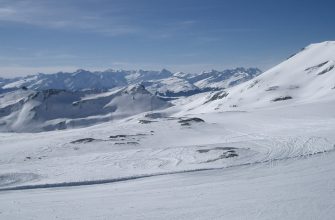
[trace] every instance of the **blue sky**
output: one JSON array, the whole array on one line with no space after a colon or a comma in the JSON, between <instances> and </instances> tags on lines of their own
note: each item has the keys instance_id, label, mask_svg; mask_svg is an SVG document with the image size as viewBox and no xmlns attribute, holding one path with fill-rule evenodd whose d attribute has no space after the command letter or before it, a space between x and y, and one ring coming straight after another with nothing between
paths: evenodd
<instances>
[{"instance_id":1,"label":"blue sky","mask_svg":"<svg viewBox=\"0 0 335 220\"><path fill-rule=\"evenodd\" d=\"M335 0L196 0L24 0L0 0L0 76L4 77L43 72L71 71L80 68L92 70L100 70L109 68L120 69L157 69L166 68L174 71L197 72L205 70L231 68L239 66L248 67L258 67L265 70L281 61L308 44L328 40L335 40L334 14Z\"/></svg>"}]
</instances>

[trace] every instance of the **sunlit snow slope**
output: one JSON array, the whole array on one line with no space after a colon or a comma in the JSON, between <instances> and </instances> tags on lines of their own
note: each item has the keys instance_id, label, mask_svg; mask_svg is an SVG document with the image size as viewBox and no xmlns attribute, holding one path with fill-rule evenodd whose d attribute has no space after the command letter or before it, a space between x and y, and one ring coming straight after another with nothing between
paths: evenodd
<instances>
[{"instance_id":1,"label":"sunlit snow slope","mask_svg":"<svg viewBox=\"0 0 335 220\"><path fill-rule=\"evenodd\" d=\"M236 86L225 91L225 95L218 98L211 98L223 92L213 93L207 97L203 96L194 102L190 104L189 109L192 106L203 112L216 109L217 110L227 109L240 110L261 107L273 107L281 105L318 102L326 99L335 100L335 41L322 42L324 43L313 44L305 48L301 51L280 64L249 81Z\"/></svg>"}]
</instances>

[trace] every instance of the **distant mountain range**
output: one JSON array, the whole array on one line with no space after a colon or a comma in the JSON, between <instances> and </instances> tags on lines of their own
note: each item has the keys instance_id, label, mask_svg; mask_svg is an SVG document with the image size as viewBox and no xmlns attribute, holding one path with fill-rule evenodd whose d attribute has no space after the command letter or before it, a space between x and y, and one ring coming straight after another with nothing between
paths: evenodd
<instances>
[{"instance_id":1,"label":"distant mountain range","mask_svg":"<svg viewBox=\"0 0 335 220\"><path fill-rule=\"evenodd\" d=\"M158 94L162 96L184 96L191 95L205 91L216 90L230 87L253 78L262 72L256 68L237 68L221 71L214 70L207 72L203 72L199 74L173 73L165 69L158 71L149 71L139 70L135 71L121 70L111 70L90 72L90 71L80 69L71 73L67 73L61 72L53 74L39 74L9 79L0 78L0 88L3 90L11 90L19 88L25 88L35 90L57 89L71 91L96 90L103 91L118 87L123 87L136 84L141 84L145 86L147 90L154 94Z\"/></svg>"},{"instance_id":2,"label":"distant mountain range","mask_svg":"<svg viewBox=\"0 0 335 220\"><path fill-rule=\"evenodd\" d=\"M101 72L92 72L84 70L78 70L72 73L40 74L10 79L0 78L0 131L36 131L62 129L85 126L101 122L130 117L140 113L156 111L173 106L169 111L181 114L195 114L216 111L247 111L251 109L287 105L297 105L303 103L315 103L325 100L334 100L335 84L335 42L329 41L310 45L280 64L263 73L258 68L239 68L221 71L214 70L197 74L179 73L173 73L165 69L158 71L143 71L108 70Z\"/></svg>"},{"instance_id":3,"label":"distant mountain range","mask_svg":"<svg viewBox=\"0 0 335 220\"><path fill-rule=\"evenodd\" d=\"M92 72L84 70L78 70L72 73L39 74L9 79L0 78L0 131L36 131L62 129L85 126L101 122L124 118L144 112L166 108L173 105L167 100L184 96L188 96L203 92L215 90L221 90L248 80L260 74L261 70L254 68L238 68L220 72L215 70L198 74L173 73L165 69L158 71L143 71L108 70L101 72Z\"/></svg>"}]
</instances>

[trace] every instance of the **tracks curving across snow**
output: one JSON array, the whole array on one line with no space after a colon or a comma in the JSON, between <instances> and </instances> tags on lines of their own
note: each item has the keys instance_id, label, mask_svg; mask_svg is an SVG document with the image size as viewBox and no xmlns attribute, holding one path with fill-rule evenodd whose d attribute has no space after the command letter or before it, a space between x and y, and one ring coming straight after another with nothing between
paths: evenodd
<instances>
[{"instance_id":1,"label":"tracks curving across snow","mask_svg":"<svg viewBox=\"0 0 335 220\"><path fill-rule=\"evenodd\" d=\"M273 164L273 162L283 161L297 158L304 159L326 153L333 153L335 150L335 145L333 149L319 151L315 151L312 153L302 155L298 155L289 157L277 158L272 158L264 159L260 161L249 162L233 165L223 167L207 168L194 169L178 171L166 172L155 173L151 174L137 175L125 177L118 178L104 179L97 180L79 181L68 182L56 183L43 184L27 185L23 185L10 187L6 187L0 188L0 192L9 191L26 190L41 189L52 188L75 187L93 185L97 185L128 181L140 179L153 177L170 175L196 172L225 169L263 164L267 164L268 163ZM35 179L39 177L37 174L27 173L14 173L12 174L6 174L0 175L0 187L5 186L16 183L20 183Z\"/></svg>"}]
</instances>

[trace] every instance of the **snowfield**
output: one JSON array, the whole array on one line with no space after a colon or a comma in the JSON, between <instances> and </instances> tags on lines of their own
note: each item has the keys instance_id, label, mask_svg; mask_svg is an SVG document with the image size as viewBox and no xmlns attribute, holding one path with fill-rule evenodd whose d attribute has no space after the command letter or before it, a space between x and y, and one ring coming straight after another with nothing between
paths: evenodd
<instances>
[{"instance_id":1,"label":"snowfield","mask_svg":"<svg viewBox=\"0 0 335 220\"><path fill-rule=\"evenodd\" d=\"M35 133L0 133L0 219L227 219L335 219L335 213L335 88L335 69L331 68L335 59L335 42L326 42L310 46L281 64L249 81L223 91L202 93L172 101L173 106L154 109L143 108L132 115L88 127ZM97 95L88 95L80 100L90 102L114 95L118 91ZM10 96L6 96L0 106L13 105ZM126 106L127 101L122 101L122 106Z\"/></svg>"},{"instance_id":2,"label":"snowfield","mask_svg":"<svg viewBox=\"0 0 335 220\"><path fill-rule=\"evenodd\" d=\"M220 170L205 171L154 177L102 185L57 188L53 189L40 189L10 192L2 192L0 198L0 210L2 219L134 219L253 219L316 219L333 220L335 204L334 175L334 153L299 159Z\"/></svg>"}]
</instances>

